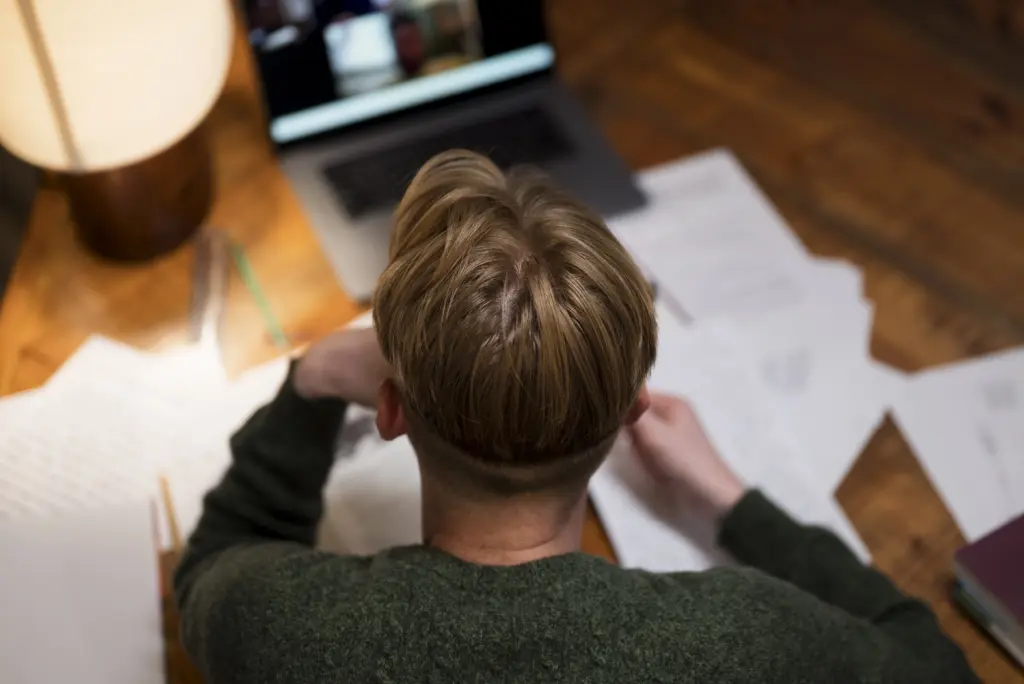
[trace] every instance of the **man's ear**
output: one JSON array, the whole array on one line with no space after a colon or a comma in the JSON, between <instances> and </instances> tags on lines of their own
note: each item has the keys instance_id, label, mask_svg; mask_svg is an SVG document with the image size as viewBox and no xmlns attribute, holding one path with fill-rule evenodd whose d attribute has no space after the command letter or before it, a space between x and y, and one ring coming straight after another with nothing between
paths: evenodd
<instances>
[{"instance_id":1,"label":"man's ear","mask_svg":"<svg viewBox=\"0 0 1024 684\"><path fill-rule=\"evenodd\" d=\"M390 441L406 434L408 430L404 415L400 395L397 388L392 379L386 379L380 386L378 390L376 424L380 435L385 441Z\"/></svg>"},{"instance_id":2,"label":"man's ear","mask_svg":"<svg viewBox=\"0 0 1024 684\"><path fill-rule=\"evenodd\" d=\"M651 398L645 383L641 389L634 403L630 408L626 418L626 425L632 425L648 410L651 404Z\"/></svg>"}]
</instances>

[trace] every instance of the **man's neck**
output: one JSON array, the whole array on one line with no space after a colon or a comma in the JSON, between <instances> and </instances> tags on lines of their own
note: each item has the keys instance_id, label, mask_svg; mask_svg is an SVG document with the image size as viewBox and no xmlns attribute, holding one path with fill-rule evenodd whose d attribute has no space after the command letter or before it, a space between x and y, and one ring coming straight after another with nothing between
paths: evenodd
<instances>
[{"instance_id":1,"label":"man's neck","mask_svg":"<svg viewBox=\"0 0 1024 684\"><path fill-rule=\"evenodd\" d=\"M423 493L423 528L425 543L470 563L500 566L516 565L579 550L586 504L585 496L580 496L579 501L568 503L537 497L525 496L485 503L456 501L432 491L425 485Z\"/></svg>"}]
</instances>

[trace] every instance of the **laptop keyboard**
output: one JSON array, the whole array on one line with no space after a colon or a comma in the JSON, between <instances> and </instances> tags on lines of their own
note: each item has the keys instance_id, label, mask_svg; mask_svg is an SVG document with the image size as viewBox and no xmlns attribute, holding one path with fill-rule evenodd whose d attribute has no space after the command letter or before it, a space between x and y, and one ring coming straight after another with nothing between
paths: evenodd
<instances>
[{"instance_id":1,"label":"laptop keyboard","mask_svg":"<svg viewBox=\"0 0 1024 684\"><path fill-rule=\"evenodd\" d=\"M449 131L436 136L414 140L400 146L369 153L364 156L329 165L322 170L331 186L352 217L357 218L371 211L390 208L400 200L408 184L422 165L436 154L454 148L469 149L486 155L503 169L522 164L539 165L569 154L572 146L550 116L541 108L530 108Z\"/></svg>"}]
</instances>

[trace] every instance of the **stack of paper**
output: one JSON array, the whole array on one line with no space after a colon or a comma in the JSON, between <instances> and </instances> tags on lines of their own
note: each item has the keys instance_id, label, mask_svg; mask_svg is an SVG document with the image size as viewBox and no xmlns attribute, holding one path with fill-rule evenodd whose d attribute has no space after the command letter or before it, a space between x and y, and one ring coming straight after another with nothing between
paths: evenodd
<instances>
[{"instance_id":1,"label":"stack of paper","mask_svg":"<svg viewBox=\"0 0 1024 684\"><path fill-rule=\"evenodd\" d=\"M143 353L111 340L97 337L89 339L43 388L0 405L0 521L93 509L154 499L161 466L181 454L190 453L199 446L199 433L182 418L184 411L227 384L219 370L202 356L185 353L157 356Z\"/></svg>"},{"instance_id":2,"label":"stack of paper","mask_svg":"<svg viewBox=\"0 0 1024 684\"><path fill-rule=\"evenodd\" d=\"M200 519L202 497L219 481L230 462L229 437L254 411L273 398L287 374L288 358L281 357L228 382L214 355L197 346L166 354L148 353L100 336L88 339L43 388L0 400L0 522L30 521L86 511L101 511L135 502L157 502L159 543L163 549L172 545L168 512L158 494L161 477L169 483L174 516L183 535L187 535ZM419 531L418 474L410 446L402 440L393 444L390 458L367 413L353 408L339 441L340 464L332 476L326 528L335 527L350 541L347 550L375 550L384 546L359 539L409 542ZM397 533L372 528L352 535L353 519L363 517L363 511L400 510L410 522ZM369 326L369 316L353 321L352 326ZM384 517L366 514L367 521ZM330 544L336 535L324 534Z\"/></svg>"},{"instance_id":3,"label":"stack of paper","mask_svg":"<svg viewBox=\"0 0 1024 684\"><path fill-rule=\"evenodd\" d=\"M640 183L651 199L649 206L612 224L617 235L651 274L668 309L678 319L704 331L746 364L775 414L775 428L787 434L807 452L803 460L821 487L830 492L839 484L880 421L901 379L901 374L872 360L869 351L874 306L864 298L862 273L848 262L812 258L729 151L717 150L643 173Z\"/></svg>"},{"instance_id":4,"label":"stack of paper","mask_svg":"<svg viewBox=\"0 0 1024 684\"><path fill-rule=\"evenodd\" d=\"M684 326L663 307L659 307L659 357L649 382L650 390L682 395L692 404L715 447L746 483L758 487L799 520L833 529L864 561L871 557L832 496L832 490L813 466L808 451L780 419L778 408L749 357L710 327ZM713 530L700 527L701 516L688 516L680 501L666 499L664 491L642 467L624 436L591 482L591 495L622 565L657 571L700 570L723 562L714 545Z\"/></svg>"},{"instance_id":5,"label":"stack of paper","mask_svg":"<svg viewBox=\"0 0 1024 684\"><path fill-rule=\"evenodd\" d=\"M651 389L685 395L696 409L719 452L749 484L760 487L800 519L832 527L864 559L868 553L831 496L879 424L902 380L900 374L872 360L869 349L874 307L863 297L861 273L850 263L812 258L730 152L719 150L645 172L640 181L650 200L647 207L614 223L612 229L654 280L659 295L660 358L650 380ZM652 501L653 486L635 466L625 442L592 482L591 494L622 563L657 570L694 570L716 562L709 539L679 536L679 521L667 521Z\"/></svg>"},{"instance_id":6,"label":"stack of paper","mask_svg":"<svg viewBox=\"0 0 1024 684\"><path fill-rule=\"evenodd\" d=\"M867 554L831 496L889 408L968 539L976 539L1024 511L1024 351L1016 350L911 376L874 361L869 353L873 307L862 295L862 274L849 263L812 258L729 151L717 150L643 173L641 183L651 200L645 209L615 222L613 230L650 274L659 292L661 336L658 363L650 380L652 389L686 395L700 415L716 447L747 482L762 488L799 518L829 525L863 557ZM701 569L716 561L710 538L669 517L624 441L592 482L592 495L621 561L626 565L661 570Z\"/></svg>"}]
</instances>

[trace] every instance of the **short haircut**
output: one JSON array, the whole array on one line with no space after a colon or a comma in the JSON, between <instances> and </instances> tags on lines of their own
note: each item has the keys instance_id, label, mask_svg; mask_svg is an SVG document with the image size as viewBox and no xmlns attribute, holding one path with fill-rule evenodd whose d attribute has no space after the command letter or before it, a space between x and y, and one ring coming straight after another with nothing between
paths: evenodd
<instances>
[{"instance_id":1,"label":"short haircut","mask_svg":"<svg viewBox=\"0 0 1024 684\"><path fill-rule=\"evenodd\" d=\"M374 322L384 356L392 364L412 442L429 466L492 493L507 494L584 484L609 451L655 360L657 331L651 291L639 268L596 213L554 188L536 173L514 172L507 177L484 156L456 149L434 157L416 175L397 209L387 267L378 284L373 303Z\"/></svg>"}]
</instances>

